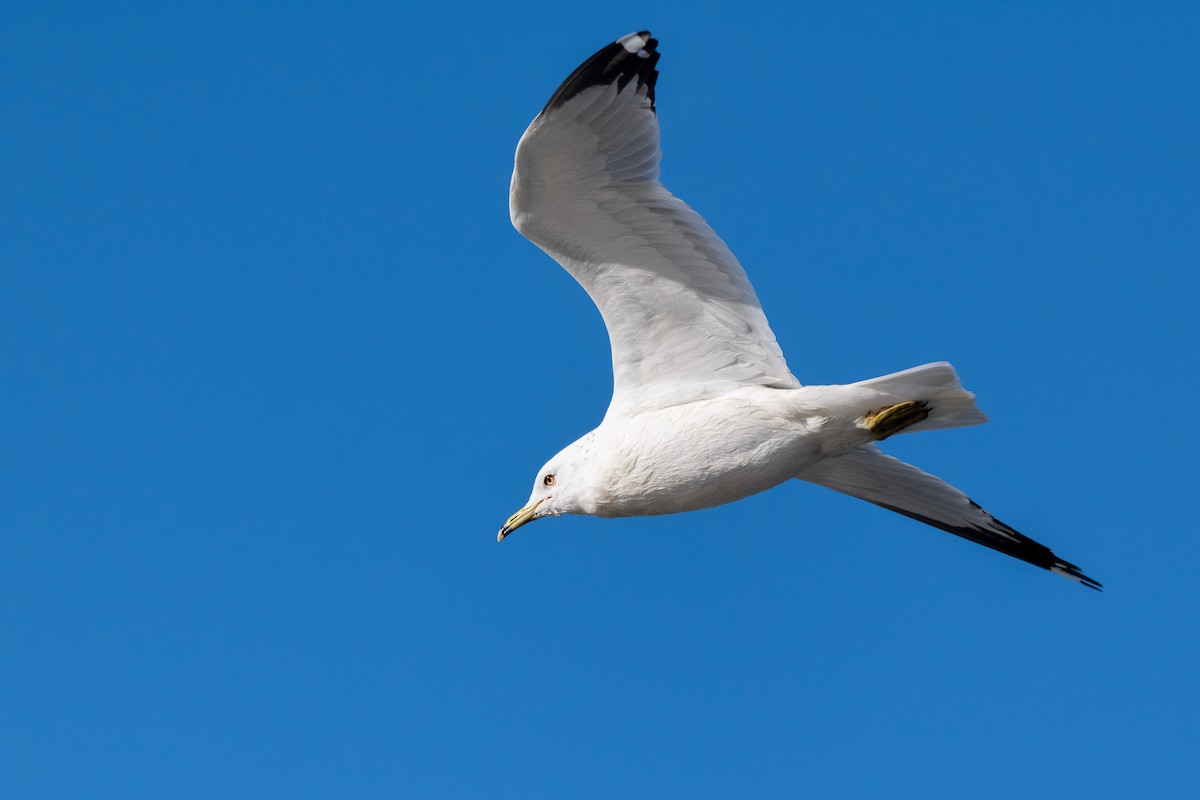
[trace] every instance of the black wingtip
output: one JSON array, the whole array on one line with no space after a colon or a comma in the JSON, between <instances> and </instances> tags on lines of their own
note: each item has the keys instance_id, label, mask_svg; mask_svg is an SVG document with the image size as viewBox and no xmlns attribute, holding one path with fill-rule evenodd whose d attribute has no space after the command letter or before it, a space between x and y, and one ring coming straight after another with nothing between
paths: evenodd
<instances>
[{"instance_id":1,"label":"black wingtip","mask_svg":"<svg viewBox=\"0 0 1200 800\"><path fill-rule=\"evenodd\" d=\"M645 86L652 110L654 106L654 89L658 73L656 67L660 55L657 51L658 40L653 39L649 31L640 31L621 38L598 51L576 68L554 93L544 107L542 113L561 106L584 89L597 85L609 85L616 82L619 90L624 88L631 80L636 80L639 86Z\"/></svg>"},{"instance_id":2,"label":"black wingtip","mask_svg":"<svg viewBox=\"0 0 1200 800\"><path fill-rule=\"evenodd\" d=\"M1005 534L999 535L986 529L945 523L886 503L871 501L884 508L969 540L1067 578L1093 590L1102 591L1102 584L1086 575L1075 565L1059 558L1047 547L1033 540L993 517L973 501L968 501L978 510L989 517L994 525Z\"/></svg>"},{"instance_id":3,"label":"black wingtip","mask_svg":"<svg viewBox=\"0 0 1200 800\"><path fill-rule=\"evenodd\" d=\"M1050 568L1052 572L1062 575L1088 588L1098 591L1103 591L1102 584L1086 575L1075 565L1064 561L1058 560L1056 564Z\"/></svg>"}]
</instances>

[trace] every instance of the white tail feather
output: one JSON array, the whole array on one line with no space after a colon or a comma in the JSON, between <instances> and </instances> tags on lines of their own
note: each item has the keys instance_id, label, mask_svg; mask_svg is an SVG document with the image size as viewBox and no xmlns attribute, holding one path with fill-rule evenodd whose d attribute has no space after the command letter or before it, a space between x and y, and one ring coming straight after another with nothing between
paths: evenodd
<instances>
[{"instance_id":1,"label":"white tail feather","mask_svg":"<svg viewBox=\"0 0 1200 800\"><path fill-rule=\"evenodd\" d=\"M976 407L974 394L963 389L955 370L948 362L935 362L852 384L876 391L892 398L895 403L913 400L928 401L930 413L928 418L905 429L905 433L961 427L982 424L987 421L986 415Z\"/></svg>"}]
</instances>

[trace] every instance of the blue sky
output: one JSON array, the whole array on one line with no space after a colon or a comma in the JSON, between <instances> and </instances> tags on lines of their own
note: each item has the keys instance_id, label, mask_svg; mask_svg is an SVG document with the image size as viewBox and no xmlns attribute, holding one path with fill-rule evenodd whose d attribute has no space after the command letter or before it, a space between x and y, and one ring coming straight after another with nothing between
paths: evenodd
<instances>
[{"instance_id":1,"label":"blue sky","mask_svg":"<svg viewBox=\"0 0 1200 800\"><path fill-rule=\"evenodd\" d=\"M1200 202L1200 15L1192 4L741 5L534 2L486 6L446 4L208 5L201 8L8 4L0 31L0 635L0 795L25 798L404 797L1180 797L1200 792L1194 451ZM1003 519L1105 582L1103 595L869 505L798 482L717 510L654 519L540 521L497 545L496 528L526 500L538 466L601 419L612 386L600 315L570 278L509 226L506 197L515 142L559 82L586 56L617 36L648 26L663 43L658 95L666 185L705 215L746 266L796 376L808 383L848 382L946 358L993 420L984 427L893 439L887 449L957 484Z\"/></svg>"}]
</instances>

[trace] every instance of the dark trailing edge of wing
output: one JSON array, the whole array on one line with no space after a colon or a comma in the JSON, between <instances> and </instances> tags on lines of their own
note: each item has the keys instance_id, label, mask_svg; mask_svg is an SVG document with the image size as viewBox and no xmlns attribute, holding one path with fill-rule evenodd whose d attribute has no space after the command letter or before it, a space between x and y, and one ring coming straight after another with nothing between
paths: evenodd
<instances>
[{"instance_id":1,"label":"dark trailing edge of wing","mask_svg":"<svg viewBox=\"0 0 1200 800\"><path fill-rule=\"evenodd\" d=\"M885 503L874 504L1024 561L1047 570L1056 570L1090 588L1098 591L1103 588L1099 582L1083 574L1077 566L1059 558L1048 548L1016 531L993 517L994 522L1016 541L986 530L972 527L949 525ZM982 508L972 501L971 505L983 512Z\"/></svg>"},{"instance_id":2,"label":"dark trailing edge of wing","mask_svg":"<svg viewBox=\"0 0 1200 800\"><path fill-rule=\"evenodd\" d=\"M639 85L647 85L650 108L654 108L654 89L658 73L656 67L660 55L656 50L659 41L650 37L650 31L641 31L632 35L648 38L642 49L649 57L640 57L637 52L628 52L623 43L629 35L601 49L576 68L554 93L543 109L542 113L561 106L586 88L597 85L609 85L616 81L619 90L624 88L630 81L636 78Z\"/></svg>"}]
</instances>

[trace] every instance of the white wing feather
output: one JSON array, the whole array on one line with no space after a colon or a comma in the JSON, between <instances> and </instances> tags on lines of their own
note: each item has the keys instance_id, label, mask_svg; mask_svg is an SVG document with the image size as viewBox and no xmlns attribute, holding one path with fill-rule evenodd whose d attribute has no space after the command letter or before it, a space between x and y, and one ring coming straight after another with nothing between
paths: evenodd
<instances>
[{"instance_id":1,"label":"white wing feather","mask_svg":"<svg viewBox=\"0 0 1200 800\"><path fill-rule=\"evenodd\" d=\"M659 129L653 105L653 79L626 69L623 84L618 74L593 63L607 51L601 51L572 75L524 134L517 148L509 209L516 228L560 263L586 290L603 315L612 348L614 391L610 414L657 408L718 395L745 384L797 388L748 278L728 248L696 212L668 192L659 181ZM656 43L646 34L632 34L606 49L627 60L636 46L645 59ZM608 83L579 84L607 78ZM591 63L593 73L581 75Z\"/></svg>"},{"instance_id":2,"label":"white wing feather","mask_svg":"<svg viewBox=\"0 0 1200 800\"><path fill-rule=\"evenodd\" d=\"M1078 567L1057 557L1051 550L998 520L959 490L946 482L896 458L883 454L873 443L819 461L797 477L875 504L1062 575L1097 590L1101 584L1082 573Z\"/></svg>"}]
</instances>

